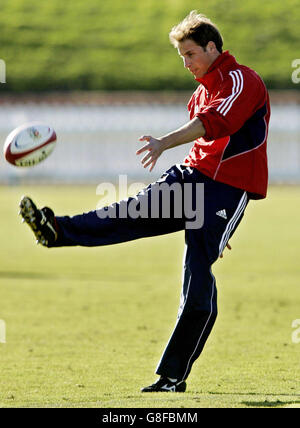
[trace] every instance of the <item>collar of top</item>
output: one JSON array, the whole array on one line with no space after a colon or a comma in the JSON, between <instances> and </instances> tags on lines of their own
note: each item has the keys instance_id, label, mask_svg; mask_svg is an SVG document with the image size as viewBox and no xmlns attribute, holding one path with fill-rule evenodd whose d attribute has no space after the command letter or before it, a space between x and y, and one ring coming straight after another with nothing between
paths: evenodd
<instances>
[{"instance_id":1,"label":"collar of top","mask_svg":"<svg viewBox=\"0 0 300 428\"><path fill-rule=\"evenodd\" d=\"M228 69L236 68L238 65L235 59L235 57L230 54L228 50L219 55L216 59L210 66L207 71L205 75L201 78L196 80L204 85L207 90L211 93L211 90L218 81L224 79L222 71Z\"/></svg>"}]
</instances>

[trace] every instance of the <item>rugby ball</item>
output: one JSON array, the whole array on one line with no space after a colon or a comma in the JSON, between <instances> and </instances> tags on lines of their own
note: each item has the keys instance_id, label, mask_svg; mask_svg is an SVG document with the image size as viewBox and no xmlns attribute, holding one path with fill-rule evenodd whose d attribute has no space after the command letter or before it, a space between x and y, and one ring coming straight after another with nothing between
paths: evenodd
<instances>
[{"instance_id":1,"label":"rugby ball","mask_svg":"<svg viewBox=\"0 0 300 428\"><path fill-rule=\"evenodd\" d=\"M38 164L48 157L52 152L56 144L57 137L53 128L42 122L30 122L22 125L13 130L7 137L4 144L4 154L6 161L15 166L22 167L31 167Z\"/></svg>"}]
</instances>

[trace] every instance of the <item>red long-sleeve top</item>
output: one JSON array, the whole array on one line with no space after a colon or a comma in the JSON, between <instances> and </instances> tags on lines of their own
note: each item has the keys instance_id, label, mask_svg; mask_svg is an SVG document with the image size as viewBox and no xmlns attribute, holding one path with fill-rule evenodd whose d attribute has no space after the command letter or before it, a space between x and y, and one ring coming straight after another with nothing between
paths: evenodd
<instances>
[{"instance_id":1,"label":"red long-sleeve top","mask_svg":"<svg viewBox=\"0 0 300 428\"><path fill-rule=\"evenodd\" d=\"M196 140L188 155L184 160L184 164L194 167L213 179L248 191L250 198L259 199L266 198L268 179L267 152L266 148L270 113L270 106L268 92L262 80L254 70L237 63L234 57L226 50L212 64L203 78L197 80L201 83L192 96L188 104L190 119L197 117L201 120L206 131L204 136Z\"/></svg>"}]
</instances>

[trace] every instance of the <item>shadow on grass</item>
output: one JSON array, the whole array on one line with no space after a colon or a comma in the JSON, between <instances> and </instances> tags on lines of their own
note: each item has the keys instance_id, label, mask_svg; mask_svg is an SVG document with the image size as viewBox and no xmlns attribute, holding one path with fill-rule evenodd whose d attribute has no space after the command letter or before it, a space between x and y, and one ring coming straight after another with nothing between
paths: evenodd
<instances>
[{"instance_id":1,"label":"shadow on grass","mask_svg":"<svg viewBox=\"0 0 300 428\"><path fill-rule=\"evenodd\" d=\"M58 277L57 275L53 274L38 272L34 272L14 271L0 271L0 280L1 278L8 279L33 279L31 280L39 279L37 280L44 279L57 279Z\"/></svg>"},{"instance_id":2,"label":"shadow on grass","mask_svg":"<svg viewBox=\"0 0 300 428\"><path fill-rule=\"evenodd\" d=\"M283 407L289 405L300 404L300 394L277 394L273 393L269 394L264 394L252 392L246 393L233 393L211 392L208 394L217 395L227 395L250 396L261 396L265 397L264 400L252 401L241 401L241 405L242 404L248 407L269 407L273 408L278 407ZM272 401L271 397L279 397L290 397L290 400L283 400L283 401L279 399ZM265 398L270 396L270 399Z\"/></svg>"},{"instance_id":3,"label":"shadow on grass","mask_svg":"<svg viewBox=\"0 0 300 428\"><path fill-rule=\"evenodd\" d=\"M242 401L241 404L242 404L249 407L273 407L271 408L278 407L282 407L287 405L300 404L300 400L294 401L283 401L279 400L273 401L266 400L262 401Z\"/></svg>"}]
</instances>

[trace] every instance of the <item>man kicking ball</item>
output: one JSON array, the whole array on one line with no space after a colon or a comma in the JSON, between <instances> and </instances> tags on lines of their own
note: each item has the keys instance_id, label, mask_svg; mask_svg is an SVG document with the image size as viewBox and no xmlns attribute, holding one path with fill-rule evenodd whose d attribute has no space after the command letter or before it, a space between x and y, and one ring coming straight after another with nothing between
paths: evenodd
<instances>
[{"instance_id":1,"label":"man kicking ball","mask_svg":"<svg viewBox=\"0 0 300 428\"><path fill-rule=\"evenodd\" d=\"M213 327L217 314L217 292L215 278L211 270L213 263L220 257L242 218L249 200L266 198L268 177L266 146L270 113L269 98L265 85L255 71L238 63L228 51L223 51L223 40L216 26L207 18L193 10L186 18L170 31L170 40L183 60L184 67L188 69L199 83L188 104L190 119L185 125L163 136L155 137L146 134L139 139L145 143L137 152L138 156L143 153L142 164L152 170L161 154L166 150L193 141L194 145L182 163L172 166L156 181L132 198L114 203L112 206L73 216L56 216L50 208L38 209L30 197L24 197L20 202L21 215L33 231L38 242L47 247L76 246L96 246L107 245L185 230L185 242L186 246L181 299L176 325L155 372L160 376L155 383L142 389L142 392L169 391L185 392L186 380L195 361L199 356ZM187 203L202 211L201 222L193 222L184 209L178 214L178 209ZM178 189L168 198L152 196L160 194L162 184L167 188ZM143 216L131 215L133 202L136 208L143 208ZM168 215L164 215L167 202Z\"/></svg>"}]
</instances>

